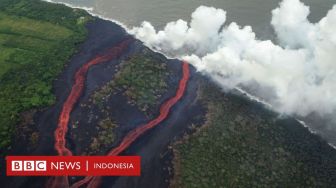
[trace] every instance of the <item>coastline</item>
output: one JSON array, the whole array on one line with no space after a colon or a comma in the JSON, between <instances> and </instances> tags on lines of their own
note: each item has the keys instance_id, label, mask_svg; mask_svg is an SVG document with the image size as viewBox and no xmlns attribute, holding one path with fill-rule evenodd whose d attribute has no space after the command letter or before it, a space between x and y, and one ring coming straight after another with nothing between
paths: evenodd
<instances>
[{"instance_id":1,"label":"coastline","mask_svg":"<svg viewBox=\"0 0 336 188\"><path fill-rule=\"evenodd\" d=\"M93 12L94 9L89 7L81 6L75 6L68 3L62 2L55 2L51 0L40 0L42 1L54 4L64 5L71 8L76 9L80 9L84 10L89 14L94 17L96 17L103 20L112 22L116 24L126 31L128 35L129 33L130 35L130 28L127 27L126 24L123 23L117 20L105 17L101 15L97 14ZM171 59L173 59L172 57Z\"/></svg>"},{"instance_id":2,"label":"coastline","mask_svg":"<svg viewBox=\"0 0 336 188\"><path fill-rule=\"evenodd\" d=\"M266 145L258 143L263 137L267 139L266 143L279 143L273 145L271 150L276 150L279 148L285 148L285 153L292 157L279 160L277 157L281 158L281 155L276 155L275 160L266 160L261 164L270 163L267 168L271 168L273 163L281 161L294 162L290 167L297 170L297 167L293 167L296 162L307 164L311 169L311 166L316 166L313 171L318 169L317 178L323 171L319 164L324 163L322 166L330 165L332 169L335 164L333 160L336 150L329 145L325 140L315 134L311 134L309 130L303 126L294 118L288 116L279 118L278 114L264 108L260 103L242 97L235 94L227 94L228 100L222 100L224 105L222 109L227 112L220 117L240 115L242 119L234 118L226 118L219 123L214 123L219 120L210 117L217 113L210 113L221 111L218 109L213 109L207 112L207 122L195 128L195 133L186 135L172 145L174 158L169 167L173 167L175 173L171 179L171 187L181 187L181 182L185 185L190 185L191 182L202 183L198 180L204 178L204 174L202 170L206 165L201 168L191 168L194 163L201 159L200 165L214 160L211 156L222 156L217 158L220 164L224 164L225 168L217 168L218 166L210 165L212 170L206 169L210 172L205 178L207 180L212 180L212 175L224 172L217 169L230 169L235 164L241 164L242 161L252 159L259 154L244 151L256 150ZM274 165L280 167L279 174L287 174L283 171L293 173L289 167L283 167L283 165ZM235 152L239 151L238 159L232 156L229 148L233 148ZM247 153L248 157L243 157L244 160L239 159L241 153ZM230 139L220 143L220 140L228 136L231 135ZM242 142L238 141L234 142L235 138L243 138ZM222 137L215 135L219 132L226 135ZM253 117L247 121L243 120L249 116ZM217 96L212 102L213 104L220 103L216 102ZM227 130L236 132L230 133L225 133ZM260 152L260 156L262 155L268 151ZM217 178L217 185L221 185L220 184ZM223 154L223 148L227 151ZM310 174L310 171L302 174ZM246 143L244 139L250 140ZM239 165L233 168L238 169ZM229 172L235 173L231 169ZM201 183L201 187L206 186ZM261 179L262 176L255 179ZM189 179L194 176L193 180ZM266 128L264 133L262 130ZM250 162L254 166L254 162ZM228 177L224 175L220 177ZM268 123L263 122L268 120ZM268 132L273 132L268 135ZM273 156L271 154L266 156ZM322 158L313 157L318 156Z\"/></svg>"},{"instance_id":3,"label":"coastline","mask_svg":"<svg viewBox=\"0 0 336 188\"><path fill-rule=\"evenodd\" d=\"M94 17L96 17L103 20L112 22L118 25L124 29L127 33L135 38L135 36L131 34L130 29L123 23L117 20L110 18L105 17L100 15L93 12L94 9L89 7L81 6L75 6L68 3L62 2L55 2L51 0L41 0L50 3L56 4L60 4L76 9L80 9L84 10L88 13ZM252 95L240 88L236 87L235 89L229 92L235 93L235 90L239 92L243 97L247 97L249 100L257 102L261 104L267 109L273 111L275 111L271 104L268 103L257 97ZM304 121L296 118L295 116L289 115L291 117L295 118L301 125L309 130L312 134L320 136L320 134L312 128ZM176 57L172 57L165 54L155 49L150 47L143 43L143 45L147 47L153 51L157 53L159 53L169 60L176 59ZM332 148L336 149L336 145L332 143L328 142L327 142ZM281 115L282 115L281 113L275 112ZM198 70L195 71L199 72ZM285 114L283 114L283 115L287 115Z\"/></svg>"}]
</instances>

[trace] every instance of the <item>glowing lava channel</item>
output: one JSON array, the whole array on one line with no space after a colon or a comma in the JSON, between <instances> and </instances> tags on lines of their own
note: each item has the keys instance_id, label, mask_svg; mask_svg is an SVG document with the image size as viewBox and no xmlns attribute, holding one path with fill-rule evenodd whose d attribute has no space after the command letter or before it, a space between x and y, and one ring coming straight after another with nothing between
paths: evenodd
<instances>
[{"instance_id":1,"label":"glowing lava channel","mask_svg":"<svg viewBox=\"0 0 336 188\"><path fill-rule=\"evenodd\" d=\"M58 125L54 133L55 140L55 144L54 146L59 156L71 156L72 152L66 147L66 141L65 137L67 133L68 129L68 125L71 111L72 111L74 106L78 101L83 91L86 77L88 71L91 66L112 60L121 57L122 53L128 46L132 39L128 39L123 41L116 46L112 48L104 55L100 55L95 58L82 66L75 74L75 80L74 84L71 89L71 91L68 97L64 103L61 113L59 117ZM56 188L61 187L69 187L68 179L65 175L65 177L54 177L49 183L48 181L49 186L47 187L52 187Z\"/></svg>"},{"instance_id":2,"label":"glowing lava channel","mask_svg":"<svg viewBox=\"0 0 336 188\"><path fill-rule=\"evenodd\" d=\"M181 99L185 92L188 80L190 75L189 64L186 62L182 62L183 74L183 75L179 83L178 89L174 97L171 98L163 104L160 108L160 113L158 117L146 124L138 127L127 134L122 141L119 146L111 150L107 155L109 156L113 156L118 155L126 149L138 138L143 134L150 129L154 127L166 119L173 105L174 105ZM72 185L71 188L78 188L86 184L88 184L88 188L95 188L99 186L101 181L101 177L97 176L96 177L90 176L88 176L83 179Z\"/></svg>"}]
</instances>

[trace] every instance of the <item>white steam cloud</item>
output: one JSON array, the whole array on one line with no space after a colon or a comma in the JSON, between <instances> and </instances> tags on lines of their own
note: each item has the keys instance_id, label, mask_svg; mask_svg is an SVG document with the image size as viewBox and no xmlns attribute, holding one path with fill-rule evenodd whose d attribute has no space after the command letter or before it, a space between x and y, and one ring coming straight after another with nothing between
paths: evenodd
<instances>
[{"instance_id":1,"label":"white steam cloud","mask_svg":"<svg viewBox=\"0 0 336 188\"><path fill-rule=\"evenodd\" d=\"M171 56L186 59L200 71L209 75L224 88L228 89L240 87L265 100L281 113L293 114L303 116L313 113L321 115L328 115L336 113L336 5L317 23L310 23L307 18L310 9L298 0L283 0L278 7L272 11L272 19L271 23L278 38L278 45L269 40L263 41L256 38L255 34L250 26L241 27L235 23L225 24L226 14L225 10L202 6L196 9L192 14L191 23L181 20L168 23L163 31L157 31L149 22L145 22L139 27L135 27L131 31L136 37L152 48Z\"/></svg>"}]
</instances>

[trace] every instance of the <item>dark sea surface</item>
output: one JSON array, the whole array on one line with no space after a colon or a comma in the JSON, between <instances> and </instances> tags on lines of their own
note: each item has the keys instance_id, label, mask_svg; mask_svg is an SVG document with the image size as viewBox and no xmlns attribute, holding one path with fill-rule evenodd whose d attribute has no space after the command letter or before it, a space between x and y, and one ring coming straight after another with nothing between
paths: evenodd
<instances>
[{"instance_id":1,"label":"dark sea surface","mask_svg":"<svg viewBox=\"0 0 336 188\"><path fill-rule=\"evenodd\" d=\"M270 25L271 15L271 11L277 7L280 1L281 0L52 0L55 2L61 2L68 3L75 6L82 6L92 8L94 13L109 18L119 21L130 27L140 25L143 20L151 22L156 27L160 28L164 27L167 22L174 21L178 19L190 20L191 13L198 7L202 5L210 6L223 9L227 11L227 23L236 22L240 25L251 25L256 33L258 38L263 39L274 39L272 29ZM310 7L311 13L309 18L312 22L316 22L326 15L327 12L336 2L335 0L300 0Z\"/></svg>"}]
</instances>

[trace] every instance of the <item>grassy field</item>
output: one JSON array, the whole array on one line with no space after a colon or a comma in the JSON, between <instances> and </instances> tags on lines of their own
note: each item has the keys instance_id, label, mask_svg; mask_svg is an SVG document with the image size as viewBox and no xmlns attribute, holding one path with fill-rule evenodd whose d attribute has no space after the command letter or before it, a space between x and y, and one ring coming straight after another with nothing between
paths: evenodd
<instances>
[{"instance_id":1,"label":"grassy field","mask_svg":"<svg viewBox=\"0 0 336 188\"><path fill-rule=\"evenodd\" d=\"M75 51L79 43L85 39L86 33L85 23L92 18L88 14L83 11L70 9L62 5L56 5L36 0L0 0L0 139L0 150L10 149L11 141L12 137L15 132L15 126L20 120L20 113L33 108L37 108L53 104L55 99L51 92L52 82L60 72L64 65Z\"/></svg>"},{"instance_id":2,"label":"grassy field","mask_svg":"<svg viewBox=\"0 0 336 188\"><path fill-rule=\"evenodd\" d=\"M64 27L45 22L38 21L31 19L14 16L12 16L5 14L0 14L0 47L1 51L0 62L0 77L8 71L11 67L14 68L13 66L17 66L28 63L31 60L39 60L43 56L45 52L57 47L58 42L64 40L72 35L73 33L71 30Z\"/></svg>"},{"instance_id":3,"label":"grassy field","mask_svg":"<svg viewBox=\"0 0 336 188\"><path fill-rule=\"evenodd\" d=\"M199 188L208 187L334 187L334 183L336 178L336 152L325 143L320 142L317 136L313 136L301 126L285 120L279 120L276 114L269 112L260 112L260 108L251 107L250 102L233 96L228 96L220 93L220 90L208 85L203 87L202 99L208 108L207 119L206 124L192 136L187 136L184 141L175 145L175 155L174 164L175 174L172 183L172 187L201 187Z\"/></svg>"}]
</instances>

